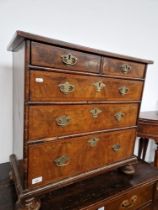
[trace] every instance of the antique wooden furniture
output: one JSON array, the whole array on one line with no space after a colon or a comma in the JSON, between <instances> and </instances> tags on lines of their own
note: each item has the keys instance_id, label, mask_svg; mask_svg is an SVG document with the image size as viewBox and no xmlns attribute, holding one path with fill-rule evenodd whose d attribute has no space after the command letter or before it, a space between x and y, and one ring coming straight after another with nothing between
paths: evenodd
<instances>
[{"instance_id":1,"label":"antique wooden furniture","mask_svg":"<svg viewBox=\"0 0 158 210\"><path fill-rule=\"evenodd\" d=\"M42 204L41 206L41 210L77 210L81 209L96 210L134 210L138 209L141 210L158 210L158 189L157 185L158 175L158 170L145 163L140 160L136 168L136 172L135 176L128 176L120 173L119 171L115 170L105 174L99 175L77 183L73 184L61 189L46 194L41 197ZM0 210L14 210L15 202L16 202L15 191L13 183L9 183L8 174L9 166L8 168L9 163L4 164L0 164Z\"/></svg>"},{"instance_id":2,"label":"antique wooden furniture","mask_svg":"<svg viewBox=\"0 0 158 210\"><path fill-rule=\"evenodd\" d=\"M143 88L147 65L153 63L151 61L125 56L88 48L51 39L31 34L25 32L17 31L16 35L13 39L8 49L13 51L13 57L14 99L14 153L10 158L13 171L12 177L15 181L20 203L27 209L29 205L36 209L40 208L40 203L33 198L40 194L60 188L83 179L97 175L114 168L124 166L122 170L126 173L134 173L133 168L129 165L136 162L136 158L133 154L133 150L135 141L138 115L141 102Z\"/></svg>"},{"instance_id":3,"label":"antique wooden furniture","mask_svg":"<svg viewBox=\"0 0 158 210\"><path fill-rule=\"evenodd\" d=\"M148 143L150 138L154 140L156 140L155 141L157 145L157 149L155 152L155 159L154 164L157 168L158 166L158 111L149 111L145 112L141 112L140 115L138 123L138 134L136 134L140 137L139 142L139 146L138 155L139 159L141 159L145 160L146 153L148 145Z\"/></svg>"}]
</instances>

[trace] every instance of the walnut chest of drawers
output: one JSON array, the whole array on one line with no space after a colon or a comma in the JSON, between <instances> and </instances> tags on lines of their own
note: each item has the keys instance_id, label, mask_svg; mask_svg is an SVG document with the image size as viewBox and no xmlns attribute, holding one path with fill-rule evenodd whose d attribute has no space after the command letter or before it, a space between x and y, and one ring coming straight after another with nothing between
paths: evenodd
<instances>
[{"instance_id":1,"label":"walnut chest of drawers","mask_svg":"<svg viewBox=\"0 0 158 210\"><path fill-rule=\"evenodd\" d=\"M124 56L71 44L31 34L25 32L17 31L16 35L9 46L9 50L13 51L14 115L14 154L10 157L13 170L13 174L20 200L31 200L32 204L38 207L39 203L32 199L35 195L65 186L72 183L98 174L110 169L127 165L135 162L136 158L133 154L137 124L137 119L140 107L144 82L147 66L151 61Z\"/></svg>"}]
</instances>

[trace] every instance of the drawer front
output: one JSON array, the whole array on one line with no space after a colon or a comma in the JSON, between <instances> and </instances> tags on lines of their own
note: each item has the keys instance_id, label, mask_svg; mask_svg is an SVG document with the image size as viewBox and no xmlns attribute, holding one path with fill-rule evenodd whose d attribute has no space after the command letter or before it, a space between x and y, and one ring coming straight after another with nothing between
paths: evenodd
<instances>
[{"instance_id":1,"label":"drawer front","mask_svg":"<svg viewBox=\"0 0 158 210\"><path fill-rule=\"evenodd\" d=\"M72 75L68 74L40 71L30 71L30 100L33 101L74 101L97 100L116 100L120 101L135 100L140 100L143 86L143 82L137 81L126 80L118 79L105 78L101 77Z\"/></svg>"},{"instance_id":2,"label":"drawer front","mask_svg":"<svg viewBox=\"0 0 158 210\"><path fill-rule=\"evenodd\" d=\"M99 72L100 62L100 56L95 55L81 52L69 49L57 47L50 45L34 42L32 42L31 47L31 64L33 65L49 67L64 69L67 69L77 71L81 71L97 73Z\"/></svg>"},{"instance_id":3,"label":"drawer front","mask_svg":"<svg viewBox=\"0 0 158 210\"><path fill-rule=\"evenodd\" d=\"M29 145L28 152L28 171L28 182L30 187L32 187L45 184L51 181L56 181L61 179L79 174L83 172L89 171L97 168L104 167L105 165L125 159L132 155L135 138L135 129L127 129L129 130L97 134L99 135L90 135L62 140L53 141L41 144L33 145ZM34 184L34 180L40 177L42 177L40 182Z\"/></svg>"},{"instance_id":4,"label":"drawer front","mask_svg":"<svg viewBox=\"0 0 158 210\"><path fill-rule=\"evenodd\" d=\"M29 106L29 120L28 124L29 129L28 132L29 136L29 140L45 138L57 136L62 136L71 134L75 134L83 132L95 131L100 130L130 126L134 126L136 123L138 108L138 104L120 104L104 104L97 104L93 105L35 105Z\"/></svg>"},{"instance_id":5,"label":"drawer front","mask_svg":"<svg viewBox=\"0 0 158 210\"><path fill-rule=\"evenodd\" d=\"M138 123L138 135L148 135L149 136L158 137L158 124L154 124L156 125L152 124L152 125L149 123Z\"/></svg>"},{"instance_id":6,"label":"drawer front","mask_svg":"<svg viewBox=\"0 0 158 210\"><path fill-rule=\"evenodd\" d=\"M137 78L144 78L145 70L145 64L138 63L126 61L126 60L117 59L109 58L104 57L103 62L103 73L109 75L117 76L121 76Z\"/></svg>"},{"instance_id":7,"label":"drawer front","mask_svg":"<svg viewBox=\"0 0 158 210\"><path fill-rule=\"evenodd\" d=\"M114 199L109 199L109 201L101 202L99 204L93 205L93 207L82 208L84 209L82 210L148 210L152 209L150 204L144 207L143 206L152 200L153 189L153 185L145 185L147 186L142 186L138 188L134 189L129 192L118 197Z\"/></svg>"}]
</instances>

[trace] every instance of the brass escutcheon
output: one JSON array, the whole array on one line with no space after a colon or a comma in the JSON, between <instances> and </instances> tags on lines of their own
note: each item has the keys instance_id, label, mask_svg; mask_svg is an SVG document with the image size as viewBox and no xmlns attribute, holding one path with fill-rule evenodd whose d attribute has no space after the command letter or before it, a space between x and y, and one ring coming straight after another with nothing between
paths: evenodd
<instances>
[{"instance_id":1,"label":"brass escutcheon","mask_svg":"<svg viewBox=\"0 0 158 210\"><path fill-rule=\"evenodd\" d=\"M70 122L70 117L65 115L61 116L60 115L57 119L56 117L56 122L58 126L64 127L68 125Z\"/></svg>"},{"instance_id":2,"label":"brass escutcheon","mask_svg":"<svg viewBox=\"0 0 158 210\"><path fill-rule=\"evenodd\" d=\"M125 114L122 112L117 112L114 116L117 121L121 121Z\"/></svg>"},{"instance_id":3,"label":"brass escutcheon","mask_svg":"<svg viewBox=\"0 0 158 210\"><path fill-rule=\"evenodd\" d=\"M123 64L123 66L122 64L120 68L122 73L125 74L127 74L130 70L131 72L132 66L127 64Z\"/></svg>"},{"instance_id":4,"label":"brass escutcheon","mask_svg":"<svg viewBox=\"0 0 158 210\"><path fill-rule=\"evenodd\" d=\"M97 118L98 116L98 115L103 111L97 108L93 108L95 109L90 110L91 115L92 113L93 118Z\"/></svg>"},{"instance_id":5,"label":"brass escutcheon","mask_svg":"<svg viewBox=\"0 0 158 210\"><path fill-rule=\"evenodd\" d=\"M101 91L106 85L101 81L99 81L92 84L95 86L97 92L101 92Z\"/></svg>"},{"instance_id":6,"label":"brass escutcheon","mask_svg":"<svg viewBox=\"0 0 158 210\"><path fill-rule=\"evenodd\" d=\"M126 95L128 93L129 89L125 86L119 88L119 93L122 95Z\"/></svg>"},{"instance_id":7,"label":"brass escutcheon","mask_svg":"<svg viewBox=\"0 0 158 210\"><path fill-rule=\"evenodd\" d=\"M74 91L75 90L75 86L70 83L67 81L66 82L58 85L58 87L59 87L61 92L65 94L68 94Z\"/></svg>"},{"instance_id":8,"label":"brass escutcheon","mask_svg":"<svg viewBox=\"0 0 158 210\"><path fill-rule=\"evenodd\" d=\"M119 144L114 144L112 147L113 151L116 152L120 151L121 147L121 145Z\"/></svg>"},{"instance_id":9,"label":"brass escutcheon","mask_svg":"<svg viewBox=\"0 0 158 210\"><path fill-rule=\"evenodd\" d=\"M63 63L67 65L75 65L77 63L78 59L70 53L66 55L63 55L61 56L62 60Z\"/></svg>"},{"instance_id":10,"label":"brass escutcheon","mask_svg":"<svg viewBox=\"0 0 158 210\"><path fill-rule=\"evenodd\" d=\"M126 208L128 208L126 209L134 207L137 201L137 196L136 195L132 196L129 200L125 200L121 203L121 207Z\"/></svg>"},{"instance_id":11,"label":"brass escutcheon","mask_svg":"<svg viewBox=\"0 0 158 210\"><path fill-rule=\"evenodd\" d=\"M91 147L95 147L100 139L96 137L91 138L89 141L88 139L88 143L89 143Z\"/></svg>"},{"instance_id":12,"label":"brass escutcheon","mask_svg":"<svg viewBox=\"0 0 158 210\"><path fill-rule=\"evenodd\" d=\"M54 163L57 164L55 165L59 167L68 165L70 160L70 159L67 155L63 155L54 160Z\"/></svg>"}]
</instances>

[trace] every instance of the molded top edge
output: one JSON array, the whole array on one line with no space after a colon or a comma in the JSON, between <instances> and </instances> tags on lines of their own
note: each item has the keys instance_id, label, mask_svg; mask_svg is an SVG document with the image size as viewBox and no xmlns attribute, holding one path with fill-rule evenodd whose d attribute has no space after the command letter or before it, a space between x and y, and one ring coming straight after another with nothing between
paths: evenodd
<instances>
[{"instance_id":1,"label":"molded top edge","mask_svg":"<svg viewBox=\"0 0 158 210\"><path fill-rule=\"evenodd\" d=\"M41 42L49 44L52 44L61 47L66 47L71 49L84 51L90 53L96 54L104 56L112 57L122 59L124 59L136 62L148 64L153 64L153 60L149 60L123 55L118 54L105 51L91 48L79 45L73 44L59 40L54 39L42 36L37 35L30 33L17 30L13 38L10 42L7 48L8 51L15 51L18 46L25 40L29 40Z\"/></svg>"}]
</instances>

